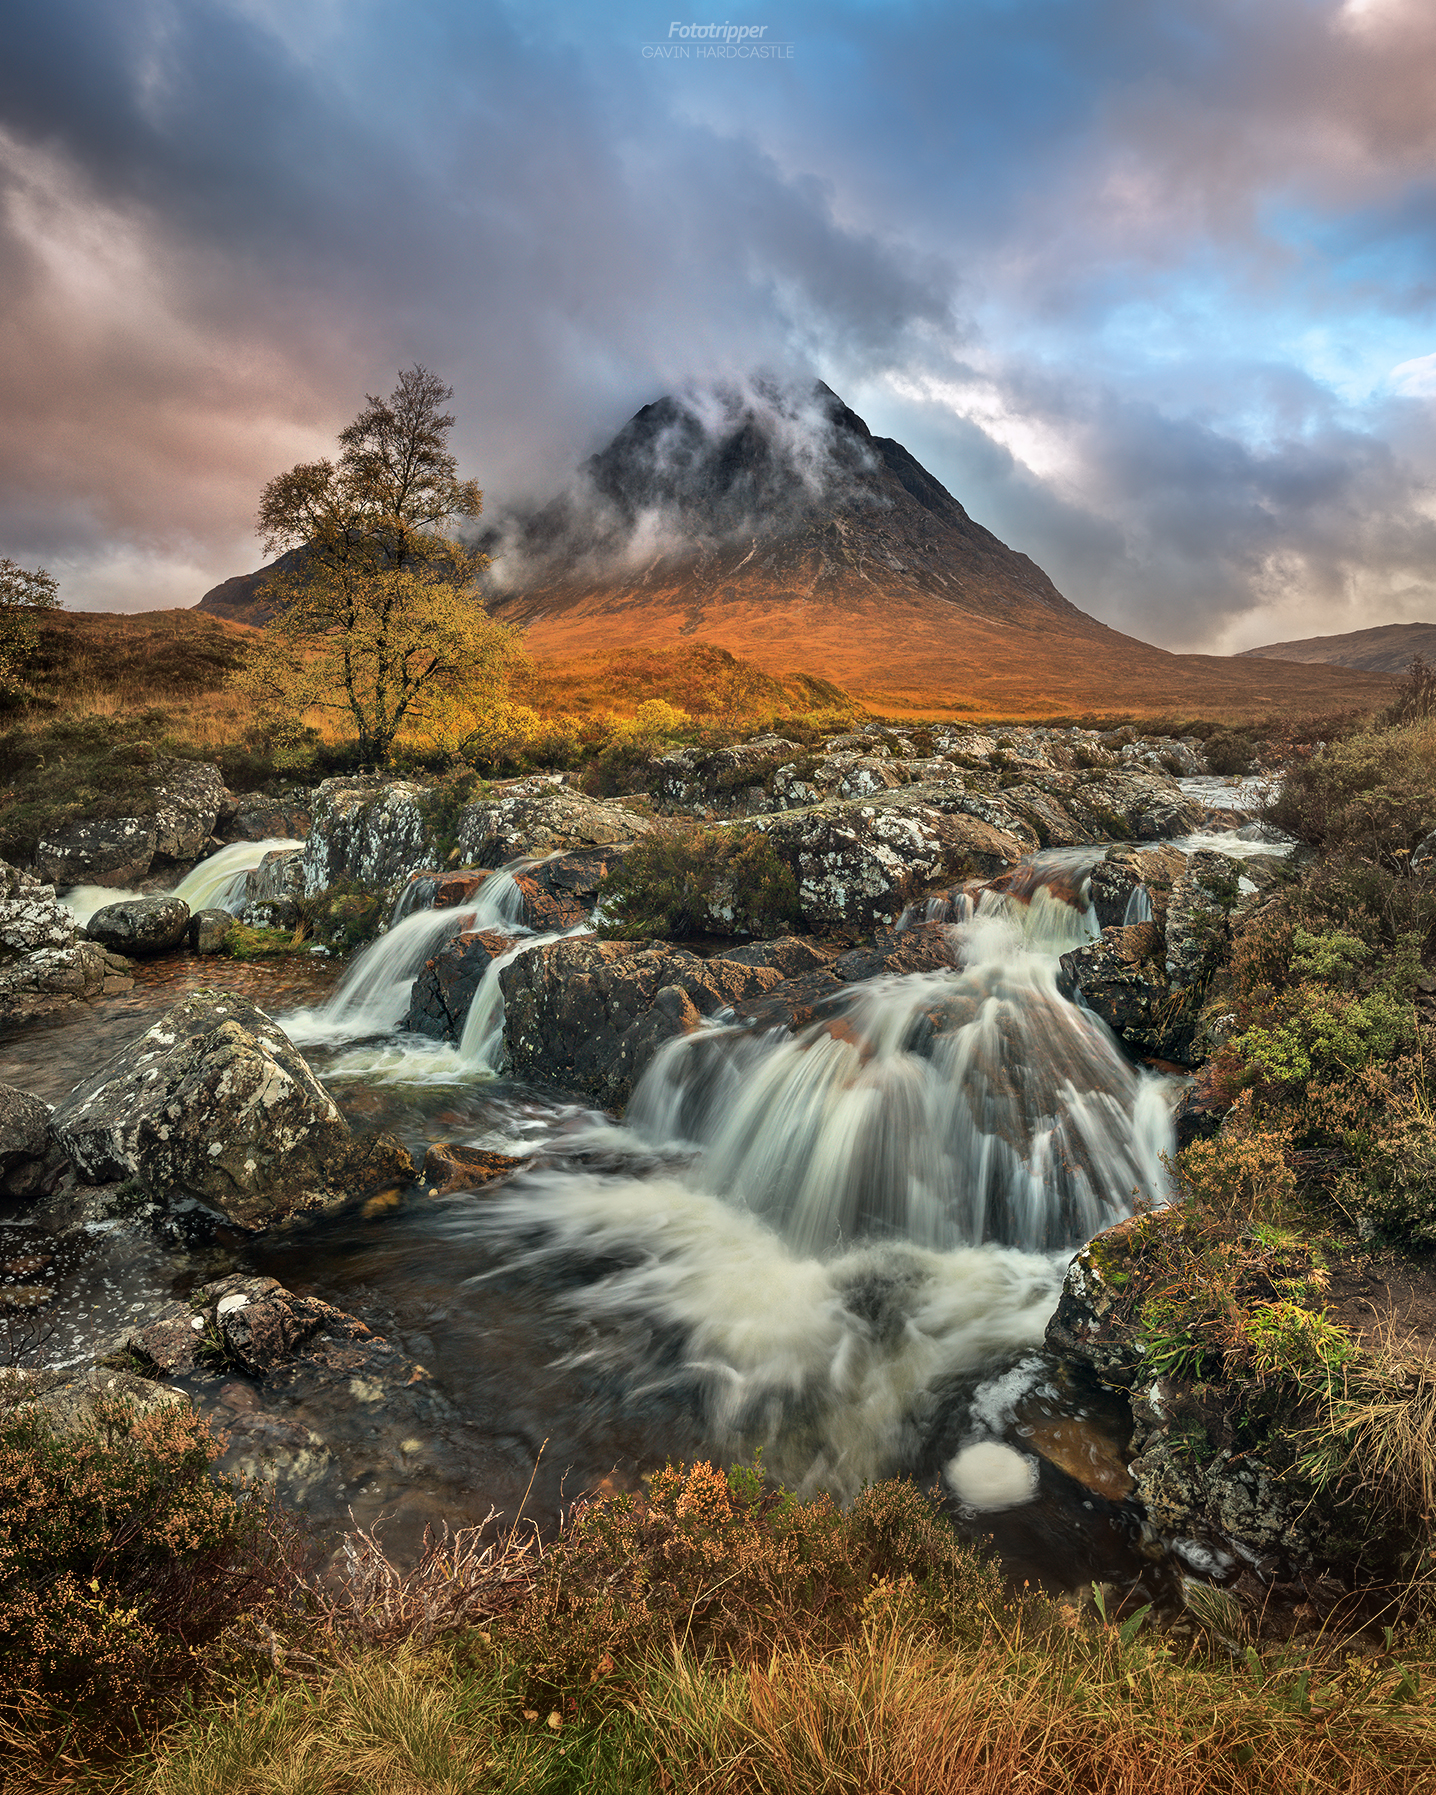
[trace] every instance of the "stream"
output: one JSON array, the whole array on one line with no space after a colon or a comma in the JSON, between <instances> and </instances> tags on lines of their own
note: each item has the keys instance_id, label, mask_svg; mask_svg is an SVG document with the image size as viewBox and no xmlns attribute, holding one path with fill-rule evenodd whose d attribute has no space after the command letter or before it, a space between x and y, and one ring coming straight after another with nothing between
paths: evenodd
<instances>
[{"instance_id":1,"label":"stream","mask_svg":"<svg viewBox=\"0 0 1436 1795\"><path fill-rule=\"evenodd\" d=\"M79 1241L45 1242L17 1215L0 1220L0 1253L19 1265L43 1259L48 1301L34 1351L52 1362L76 1361L120 1321L233 1270L269 1275L364 1319L429 1371L446 1409L421 1440L376 1412L362 1429L298 1409L293 1419L325 1434L340 1467L307 1503L320 1529L383 1519L401 1548L431 1522L516 1513L530 1483L529 1511L550 1525L582 1491L630 1489L668 1458L752 1458L795 1489L850 1497L868 1480L902 1472L935 1489L963 1532L993 1538L1010 1576L1064 1589L1107 1578L1163 1602L1187 1569L1212 1570L1195 1544L1156 1538L1127 1494L1125 1403L1042 1345L1072 1251L1139 1203L1164 1200L1176 1080L1132 1066L1102 1022L1058 992L1059 954L1097 934L1096 916L1063 900L1102 849L1036 856L1022 898L986 891L949 929L958 967L855 984L841 1013L796 1035L754 1033L717 1018L663 1048L644 1074L622 1123L504 1074L499 963L490 967L456 1048L401 1031L411 980L449 934L475 926L512 936L511 958L554 938L521 930L510 868L492 876L463 910L431 910L411 885L385 934L344 969L317 958L276 963L173 957L137 967L133 991L45 1031L0 1042L0 1077L54 1102L196 985L242 992L267 1010L305 1053L356 1129L392 1128L420 1161L431 1142L450 1141L523 1157L525 1169L495 1187L437 1197L417 1186L377 1213L343 1213L253 1238L231 1229L167 1240L115 1223L91 1223ZM192 1379L195 1402L222 1422L254 1405L241 1380ZM208 902L233 896L237 854L211 870ZM1224 851L1272 851L1220 837Z\"/></svg>"}]
</instances>

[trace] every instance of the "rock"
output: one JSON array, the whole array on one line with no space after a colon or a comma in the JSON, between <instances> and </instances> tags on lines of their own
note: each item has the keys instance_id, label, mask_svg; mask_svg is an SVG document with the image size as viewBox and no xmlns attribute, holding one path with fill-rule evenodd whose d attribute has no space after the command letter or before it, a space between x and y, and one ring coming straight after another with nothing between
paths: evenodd
<instances>
[{"instance_id":1,"label":"rock","mask_svg":"<svg viewBox=\"0 0 1436 1795\"><path fill-rule=\"evenodd\" d=\"M478 866L499 866L526 854L610 847L630 842L654 828L652 820L615 802L595 799L575 790L546 785L538 789L510 789L506 794L477 800L463 811L457 831L458 854L465 862Z\"/></svg>"},{"instance_id":2,"label":"rock","mask_svg":"<svg viewBox=\"0 0 1436 1795\"><path fill-rule=\"evenodd\" d=\"M1190 1062L1193 1040L1194 1010L1179 995L1175 1004L1166 971L1166 949L1156 924L1151 922L1104 929L1100 939L1061 956L1062 976L1135 1056L1158 1058L1184 1064Z\"/></svg>"},{"instance_id":3,"label":"rock","mask_svg":"<svg viewBox=\"0 0 1436 1795\"><path fill-rule=\"evenodd\" d=\"M387 1137L356 1143L335 1104L280 1029L252 1003L241 997L196 992L73 1091L52 1117L55 1135L80 1177L93 1184L132 1177L163 1201L196 1201L246 1229L257 1230L296 1212L335 1205L380 1183L411 1182L414 1168L403 1148Z\"/></svg>"},{"instance_id":4,"label":"rock","mask_svg":"<svg viewBox=\"0 0 1436 1795\"><path fill-rule=\"evenodd\" d=\"M937 881L997 872L1037 846L1035 836L1005 832L955 806L964 799L936 803L928 791L916 802L909 792L885 802L840 802L758 818L752 825L762 830L794 874L803 921L815 930L845 926L865 931L883 923L897 923L908 903Z\"/></svg>"},{"instance_id":5,"label":"rock","mask_svg":"<svg viewBox=\"0 0 1436 1795\"><path fill-rule=\"evenodd\" d=\"M644 945L576 937L551 943L518 957L498 975L505 1002L504 1040L510 1068L516 1077L557 1084L585 1094L606 1107L622 1108L646 1065L665 1042L696 1028L702 1018L782 983L778 971L715 958L706 960L665 943Z\"/></svg>"},{"instance_id":6,"label":"rock","mask_svg":"<svg viewBox=\"0 0 1436 1795\"><path fill-rule=\"evenodd\" d=\"M103 1363L77 1369L73 1367L11 1373L18 1381L17 1396L21 1404L41 1409L56 1432L62 1434L91 1430L96 1426L100 1404L119 1401L140 1416L191 1405L183 1392L136 1373Z\"/></svg>"},{"instance_id":7,"label":"rock","mask_svg":"<svg viewBox=\"0 0 1436 1795\"><path fill-rule=\"evenodd\" d=\"M424 814L425 789L416 783L374 776L323 781L315 794L312 823L303 848L303 877L305 894L313 896L341 882L352 881L372 891L392 895L415 870L436 864L437 850L435 830Z\"/></svg>"},{"instance_id":8,"label":"rock","mask_svg":"<svg viewBox=\"0 0 1436 1795\"><path fill-rule=\"evenodd\" d=\"M76 1002L129 989L128 962L97 944L78 940L73 915L55 899L54 888L0 861L0 1027L12 1027L56 1017L70 1010Z\"/></svg>"},{"instance_id":9,"label":"rock","mask_svg":"<svg viewBox=\"0 0 1436 1795\"><path fill-rule=\"evenodd\" d=\"M256 792L232 797L227 794L216 821L215 834L226 843L284 838L303 839L311 829L313 809L313 792L302 788L276 797Z\"/></svg>"},{"instance_id":10,"label":"rock","mask_svg":"<svg viewBox=\"0 0 1436 1795\"><path fill-rule=\"evenodd\" d=\"M1229 945L1229 915L1237 900L1240 862L1220 854L1202 850L1190 856L1186 872L1173 884L1166 922L1166 967L1173 991L1199 988L1225 956Z\"/></svg>"},{"instance_id":11,"label":"rock","mask_svg":"<svg viewBox=\"0 0 1436 1795\"><path fill-rule=\"evenodd\" d=\"M185 939L191 916L188 904L180 898L156 896L129 900L102 908L92 914L86 932L102 946L133 957L149 957L177 947Z\"/></svg>"},{"instance_id":12,"label":"rock","mask_svg":"<svg viewBox=\"0 0 1436 1795\"><path fill-rule=\"evenodd\" d=\"M1159 927L1165 926L1167 903L1172 883L1186 871L1187 856L1178 850L1162 848L1140 850L1114 847L1093 867L1090 879L1090 900L1102 929L1122 926L1131 921L1155 921ZM1129 907L1138 888L1146 892L1151 916L1129 916Z\"/></svg>"},{"instance_id":13,"label":"rock","mask_svg":"<svg viewBox=\"0 0 1436 1795\"><path fill-rule=\"evenodd\" d=\"M430 1194L444 1195L455 1191L472 1189L506 1176L526 1163L520 1158L453 1143L434 1143L427 1149L419 1181L430 1188Z\"/></svg>"},{"instance_id":14,"label":"rock","mask_svg":"<svg viewBox=\"0 0 1436 1795\"><path fill-rule=\"evenodd\" d=\"M34 861L39 876L60 886L87 884L111 887L133 886L149 872L155 853L157 834L152 817L122 817L78 822L64 826L39 842Z\"/></svg>"},{"instance_id":15,"label":"rock","mask_svg":"<svg viewBox=\"0 0 1436 1795\"><path fill-rule=\"evenodd\" d=\"M787 936L724 950L723 958L733 963L777 970L785 980L824 967L835 957L835 950L825 944L806 937Z\"/></svg>"},{"instance_id":16,"label":"rock","mask_svg":"<svg viewBox=\"0 0 1436 1795\"><path fill-rule=\"evenodd\" d=\"M848 950L831 962L831 972L837 979L852 983L880 976L953 969L957 964L952 938L946 926L939 922L924 922L901 929L880 929L875 932L873 944Z\"/></svg>"},{"instance_id":17,"label":"rock","mask_svg":"<svg viewBox=\"0 0 1436 1795\"><path fill-rule=\"evenodd\" d=\"M50 1136L50 1107L39 1098L8 1084L0 1084L0 1192L11 1197L32 1198L41 1194L58 1176L63 1164Z\"/></svg>"},{"instance_id":18,"label":"rock","mask_svg":"<svg viewBox=\"0 0 1436 1795\"><path fill-rule=\"evenodd\" d=\"M190 950L199 955L212 955L223 951L236 926L236 918L226 909L206 908L192 914L186 932Z\"/></svg>"},{"instance_id":19,"label":"rock","mask_svg":"<svg viewBox=\"0 0 1436 1795\"><path fill-rule=\"evenodd\" d=\"M514 948L514 938L490 931L468 931L450 938L433 958L427 962L411 987L410 1004L403 1023L404 1028L433 1038L459 1042L474 997L491 962Z\"/></svg>"},{"instance_id":20,"label":"rock","mask_svg":"<svg viewBox=\"0 0 1436 1795\"><path fill-rule=\"evenodd\" d=\"M38 843L35 865L39 876L60 886L84 883L112 887L133 885L159 865L194 861L212 835L225 794L222 778L213 764L165 759L154 764L142 814L83 820L64 825Z\"/></svg>"},{"instance_id":21,"label":"rock","mask_svg":"<svg viewBox=\"0 0 1436 1795\"><path fill-rule=\"evenodd\" d=\"M272 849L262 857L257 867L247 874L242 918L251 926L272 926L294 900L303 894L305 887L305 850L297 849Z\"/></svg>"},{"instance_id":22,"label":"rock","mask_svg":"<svg viewBox=\"0 0 1436 1795\"><path fill-rule=\"evenodd\" d=\"M803 753L797 744L772 734L715 750L694 747L677 749L655 760L650 771L650 789L659 800L667 804L740 813L751 807L766 810L776 769L799 758Z\"/></svg>"}]
</instances>

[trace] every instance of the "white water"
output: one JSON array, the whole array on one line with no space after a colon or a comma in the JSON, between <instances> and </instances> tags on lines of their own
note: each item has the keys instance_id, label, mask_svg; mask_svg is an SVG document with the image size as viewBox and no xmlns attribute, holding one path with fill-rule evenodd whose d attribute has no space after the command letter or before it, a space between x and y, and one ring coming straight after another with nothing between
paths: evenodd
<instances>
[{"instance_id":1,"label":"white water","mask_svg":"<svg viewBox=\"0 0 1436 1795\"><path fill-rule=\"evenodd\" d=\"M222 908L238 914L244 907L248 874L257 869L267 853L302 848L302 841L288 838L270 838L255 842L233 843L197 865L170 894L183 899L193 912L208 907Z\"/></svg>"},{"instance_id":2,"label":"white water","mask_svg":"<svg viewBox=\"0 0 1436 1795\"><path fill-rule=\"evenodd\" d=\"M1123 926L1148 923L1153 920L1153 910L1150 893L1145 885L1139 883L1129 894L1123 917Z\"/></svg>"},{"instance_id":3,"label":"white water","mask_svg":"<svg viewBox=\"0 0 1436 1795\"><path fill-rule=\"evenodd\" d=\"M592 1261L608 1270L562 1297L590 1338L566 1363L643 1367L653 1382L697 1389L707 1431L729 1451L764 1445L773 1470L801 1486L850 1491L910 1458L922 1413L1040 1345L1073 1246L1131 1209L1138 1194L1160 1203L1167 1191L1162 1156L1173 1144L1165 1081L1132 1070L1102 1024L1057 993L1057 953L1092 933L1092 920L1038 892L1031 904L987 894L973 919L952 927L962 969L860 984L833 1017L791 1037L712 1025L666 1047L644 1074L623 1127L600 1123L569 1138L571 1149L618 1164L614 1171L543 1169L453 1215L454 1230L491 1239L507 1268ZM1031 1468L988 1456L962 1470L970 1504L997 1507L1028 1499Z\"/></svg>"},{"instance_id":4,"label":"white water","mask_svg":"<svg viewBox=\"0 0 1436 1795\"><path fill-rule=\"evenodd\" d=\"M158 895L181 897L193 911L208 907L226 908L236 915L243 907L247 877L269 852L302 847L302 842L287 838L269 838L258 842L233 843L197 865L173 888L160 893L78 884L61 894L59 900L83 927L98 910L108 905Z\"/></svg>"},{"instance_id":5,"label":"white water","mask_svg":"<svg viewBox=\"0 0 1436 1795\"><path fill-rule=\"evenodd\" d=\"M330 998L320 1008L296 1010L283 1019L284 1029L297 1044L353 1042L385 1034L397 1028L407 1012L412 985L426 962L450 936L472 925L472 909L426 909L411 914L361 951Z\"/></svg>"}]
</instances>

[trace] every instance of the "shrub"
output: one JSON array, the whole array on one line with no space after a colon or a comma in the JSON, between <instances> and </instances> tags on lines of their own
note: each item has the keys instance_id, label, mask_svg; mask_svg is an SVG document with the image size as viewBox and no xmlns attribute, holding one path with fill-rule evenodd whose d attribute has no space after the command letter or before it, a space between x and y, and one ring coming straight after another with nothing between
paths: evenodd
<instances>
[{"instance_id":1,"label":"shrub","mask_svg":"<svg viewBox=\"0 0 1436 1795\"><path fill-rule=\"evenodd\" d=\"M1267 810L1268 819L1313 847L1350 854L1397 867L1436 822L1436 729L1428 722L1381 730L1365 730L1331 744L1307 760L1290 766L1281 790Z\"/></svg>"},{"instance_id":2,"label":"shrub","mask_svg":"<svg viewBox=\"0 0 1436 1795\"><path fill-rule=\"evenodd\" d=\"M583 1687L606 1662L643 1659L683 1644L728 1664L765 1663L774 1651L801 1646L824 1650L861 1634L864 1601L878 1584L903 1585L913 1610L949 1638L980 1638L988 1607L1001 1602L1001 1576L993 1563L962 1541L913 1484L894 1480L871 1486L844 1512L825 1495L806 1501L768 1485L759 1474L698 1463L686 1471L669 1467L652 1478L647 1496L621 1496L591 1505L546 1558L543 1575L529 1603L514 1615L509 1640L531 1663L530 1677L544 1689Z\"/></svg>"},{"instance_id":3,"label":"shrub","mask_svg":"<svg viewBox=\"0 0 1436 1795\"><path fill-rule=\"evenodd\" d=\"M607 933L627 938L679 939L706 932L750 933L761 938L782 933L800 918L796 881L763 833L677 826L653 831L634 846L602 884L603 909L612 917Z\"/></svg>"},{"instance_id":4,"label":"shrub","mask_svg":"<svg viewBox=\"0 0 1436 1795\"><path fill-rule=\"evenodd\" d=\"M161 1687L183 1681L194 1671L197 1652L241 1617L272 1608L291 1584L294 1569L293 1535L265 1499L212 1478L209 1467L225 1446L189 1408L178 1405L142 1415L120 1401L100 1403L93 1428L60 1435L34 1406L16 1407L0 1424L0 1707L25 1708L37 1700L64 1704L95 1721L115 1717Z\"/></svg>"},{"instance_id":5,"label":"shrub","mask_svg":"<svg viewBox=\"0 0 1436 1795\"><path fill-rule=\"evenodd\" d=\"M1256 745L1246 732L1237 730L1219 730L1208 737L1204 747L1205 758L1211 772L1225 776L1237 776L1247 774L1252 770L1256 756Z\"/></svg>"}]
</instances>

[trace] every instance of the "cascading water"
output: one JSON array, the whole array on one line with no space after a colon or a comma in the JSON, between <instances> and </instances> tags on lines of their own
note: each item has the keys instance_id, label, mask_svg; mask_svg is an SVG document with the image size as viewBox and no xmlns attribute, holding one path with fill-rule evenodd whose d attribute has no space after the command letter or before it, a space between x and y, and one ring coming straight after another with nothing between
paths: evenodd
<instances>
[{"instance_id":1,"label":"cascading water","mask_svg":"<svg viewBox=\"0 0 1436 1795\"><path fill-rule=\"evenodd\" d=\"M266 855L273 852L302 848L303 842L288 838L272 838L254 842L233 843L197 865L177 886L172 895L183 899L193 912L209 907L226 909L237 915L244 907L248 874L257 869Z\"/></svg>"},{"instance_id":2,"label":"cascading water","mask_svg":"<svg viewBox=\"0 0 1436 1795\"><path fill-rule=\"evenodd\" d=\"M1150 893L1145 885L1139 884L1133 888L1128 897L1123 916L1123 926L1150 923L1153 919L1153 910Z\"/></svg>"},{"instance_id":3,"label":"cascading water","mask_svg":"<svg viewBox=\"0 0 1436 1795\"><path fill-rule=\"evenodd\" d=\"M568 1135L565 1157L449 1220L454 1234L489 1241L508 1276L589 1261L598 1275L562 1296L591 1337L570 1365L602 1363L653 1388L693 1390L708 1434L729 1451L765 1444L773 1468L800 1485L852 1490L866 1479L914 1462L939 1396L1040 1345L1071 1248L1145 1199L1162 1201L1172 1133L1164 1080L1131 1069L1100 1020L1065 1000L1057 988L1057 955L1095 933L1095 919L1038 887L1028 897L986 893L972 919L952 927L957 969L860 984L836 1012L795 1036L713 1025L668 1045L644 1074L622 1129L602 1124Z\"/></svg>"}]
</instances>

